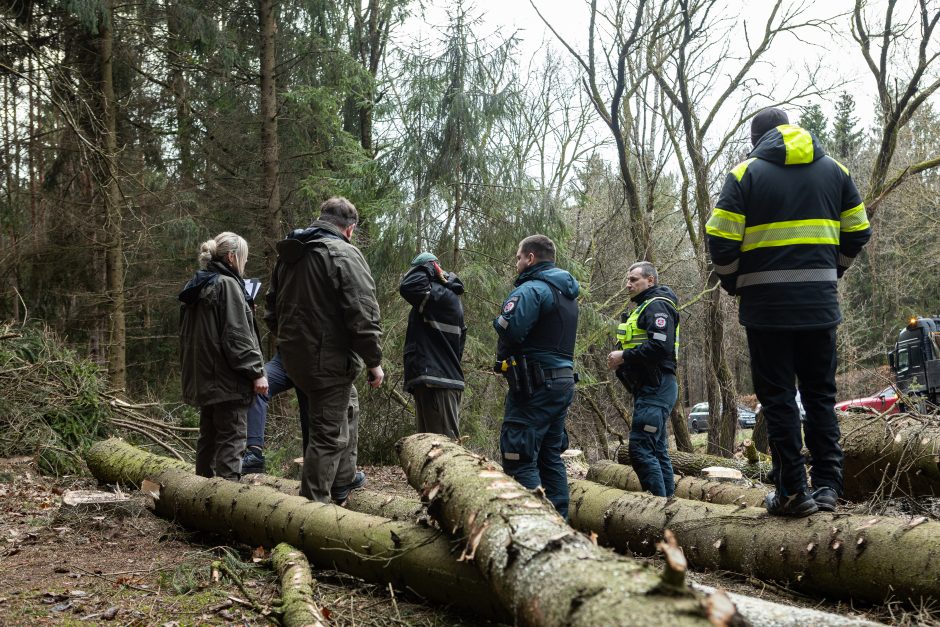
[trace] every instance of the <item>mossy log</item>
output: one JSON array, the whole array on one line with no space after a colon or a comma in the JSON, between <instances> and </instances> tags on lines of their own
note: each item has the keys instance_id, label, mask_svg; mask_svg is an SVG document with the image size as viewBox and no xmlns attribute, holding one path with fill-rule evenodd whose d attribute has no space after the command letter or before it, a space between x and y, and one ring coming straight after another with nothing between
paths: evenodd
<instances>
[{"instance_id":1,"label":"mossy log","mask_svg":"<svg viewBox=\"0 0 940 627\"><path fill-rule=\"evenodd\" d=\"M463 558L472 560L505 606L511 609L517 625L628 625L644 624L707 625L706 610L691 593L669 595L661 584L661 578L651 566L609 553L569 527L546 500L528 491L503 473L499 465L471 452L445 438L431 434L417 434L398 441L399 458L411 485L421 491L431 514L444 529L452 529L467 542Z\"/></svg>"},{"instance_id":2,"label":"mossy log","mask_svg":"<svg viewBox=\"0 0 940 627\"><path fill-rule=\"evenodd\" d=\"M908 601L914 606L940 597L940 523L924 519L818 513L804 519L772 518L764 509L715 504L675 498L669 499L614 489L588 481L572 481L571 486L571 524L579 530L597 533L599 542L623 552L651 555L666 528L672 531L692 567L728 571L780 582L813 595L880 602L890 599Z\"/></svg>"},{"instance_id":3,"label":"mossy log","mask_svg":"<svg viewBox=\"0 0 940 627\"><path fill-rule=\"evenodd\" d=\"M723 504L735 504L756 507L763 506L765 496L770 488L744 486L726 482L717 482L689 476L675 476L675 496L681 498ZM644 492L638 477L632 467L604 460L592 464L587 473L587 479L603 485L627 491Z\"/></svg>"},{"instance_id":4,"label":"mossy log","mask_svg":"<svg viewBox=\"0 0 940 627\"><path fill-rule=\"evenodd\" d=\"M748 479L764 482L768 481L771 468L770 462L761 462L753 464L743 459L737 459L699 453L687 453L670 449L669 453L675 473L682 475L700 476L703 469L712 466L726 467L739 470ZM626 465L631 465L627 445L623 444L617 449L617 462Z\"/></svg>"},{"instance_id":5,"label":"mossy log","mask_svg":"<svg viewBox=\"0 0 940 627\"><path fill-rule=\"evenodd\" d=\"M885 495L940 496L940 422L934 417L902 414L875 416L859 412L839 412L840 427L842 432L842 446L845 454L844 469L845 497L854 500L866 500L877 491Z\"/></svg>"},{"instance_id":6,"label":"mossy log","mask_svg":"<svg viewBox=\"0 0 940 627\"><path fill-rule=\"evenodd\" d=\"M314 583L309 564L303 553L286 543L279 543L273 550L271 556L272 563L281 583L281 601L282 623L285 627L326 627L326 623L322 618L321 610L314 601L313 595Z\"/></svg>"},{"instance_id":7,"label":"mossy log","mask_svg":"<svg viewBox=\"0 0 940 627\"><path fill-rule=\"evenodd\" d=\"M367 489L359 489L351 492L344 507L353 511L375 515L397 521L404 521L413 522L425 516L424 505L416 498L410 498L383 493ZM241 477L242 482L254 485L266 485L286 494L299 495L300 481L280 478L262 474L252 474Z\"/></svg>"},{"instance_id":8,"label":"mossy log","mask_svg":"<svg viewBox=\"0 0 940 627\"><path fill-rule=\"evenodd\" d=\"M272 547L284 541L301 550L320 567L333 568L368 581L392 585L441 605L450 606L487 618L507 620L508 614L474 567L455 560L453 543L438 531L407 522L398 522L281 493L272 488L199 477L186 470L167 466L164 460L114 439L96 443L89 450L85 459L99 481L140 484L145 478L162 486L155 501L157 513L190 528L233 537L248 544Z\"/></svg>"}]
</instances>

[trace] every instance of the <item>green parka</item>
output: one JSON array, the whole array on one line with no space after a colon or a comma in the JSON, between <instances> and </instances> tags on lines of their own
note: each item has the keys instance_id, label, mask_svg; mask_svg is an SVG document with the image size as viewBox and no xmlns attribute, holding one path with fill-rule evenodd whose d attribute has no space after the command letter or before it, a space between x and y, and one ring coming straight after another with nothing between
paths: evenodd
<instances>
[{"instance_id":1,"label":"green parka","mask_svg":"<svg viewBox=\"0 0 940 627\"><path fill-rule=\"evenodd\" d=\"M307 229L294 231L278 244L278 258L267 295L266 323L277 336L278 349L291 380L302 390L313 390L351 382L364 369L379 366L382 360L380 313L370 269L362 253L343 236L339 228L328 222L317 220Z\"/></svg>"},{"instance_id":2,"label":"green parka","mask_svg":"<svg viewBox=\"0 0 940 627\"><path fill-rule=\"evenodd\" d=\"M253 382L263 375L263 358L256 333L252 312L247 303L242 280L224 264L212 261L189 281L178 297L182 304L180 312L180 344L182 389L184 402L197 407L235 400L250 402L254 395Z\"/></svg>"}]
</instances>

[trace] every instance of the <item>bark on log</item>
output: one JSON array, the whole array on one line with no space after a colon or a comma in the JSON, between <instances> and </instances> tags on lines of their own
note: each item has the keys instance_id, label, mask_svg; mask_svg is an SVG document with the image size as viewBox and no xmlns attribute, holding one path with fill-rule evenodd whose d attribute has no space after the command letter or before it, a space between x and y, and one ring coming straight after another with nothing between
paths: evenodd
<instances>
[{"instance_id":1,"label":"bark on log","mask_svg":"<svg viewBox=\"0 0 940 627\"><path fill-rule=\"evenodd\" d=\"M430 434L416 434L397 442L398 455L411 485L429 502L429 512L446 529L452 529L467 542L464 557L473 561L520 625L625 625L646 624L707 625L705 613L693 595L667 596L662 592L660 578L651 567L613 554L596 546L586 537L573 531L548 503L503 474L498 465L468 451L445 438Z\"/></svg>"},{"instance_id":2,"label":"bark on log","mask_svg":"<svg viewBox=\"0 0 940 627\"><path fill-rule=\"evenodd\" d=\"M678 474L685 475L699 476L702 470L710 466L720 466L740 470L745 477L752 480L764 482L768 481L771 466L770 462L760 462L756 464L752 464L745 460L729 458L699 453L685 453L680 451L670 450L669 454L674 469ZM622 444L617 450L617 460L619 464L630 465L630 461L627 446Z\"/></svg>"},{"instance_id":3,"label":"bark on log","mask_svg":"<svg viewBox=\"0 0 940 627\"><path fill-rule=\"evenodd\" d=\"M300 549L319 566L333 568L371 582L388 583L441 605L447 605L491 619L508 620L508 614L473 566L455 561L452 542L437 531L406 522L396 522L281 493L265 486L246 485L219 479L206 479L177 468L167 468L165 460L113 439L96 443L87 451L86 462L100 481L138 484L148 478L162 486L156 502L156 512L190 528L231 536L252 545L273 546L284 541ZM148 472L145 468L158 468L155 473Z\"/></svg>"},{"instance_id":4,"label":"bark on log","mask_svg":"<svg viewBox=\"0 0 940 627\"><path fill-rule=\"evenodd\" d=\"M725 482L716 482L688 476L683 477L675 476L675 497L721 504L734 504L760 508L764 503L764 498L770 488L743 486ZM638 476L631 467L608 461L598 461L590 467L587 474L588 480L610 487L633 492L643 492Z\"/></svg>"},{"instance_id":5,"label":"bark on log","mask_svg":"<svg viewBox=\"0 0 940 627\"><path fill-rule=\"evenodd\" d=\"M885 416L872 416L858 412L840 412L839 417L842 434L842 446L845 454L844 469L846 499L867 500L876 491L884 495L933 496L940 495L940 423L934 418L904 414Z\"/></svg>"},{"instance_id":6,"label":"bark on log","mask_svg":"<svg viewBox=\"0 0 940 627\"><path fill-rule=\"evenodd\" d=\"M410 498L388 494L366 489L359 489L351 492L343 508L357 512L370 514L398 521L415 522L427 517L423 504L416 498ZM296 480L280 478L262 474L244 475L240 481L253 485L265 485L285 494L298 495L300 482Z\"/></svg>"},{"instance_id":7,"label":"bark on log","mask_svg":"<svg viewBox=\"0 0 940 627\"><path fill-rule=\"evenodd\" d=\"M577 529L598 533L598 541L619 551L652 554L666 527L672 531L693 567L733 572L783 582L792 588L816 595L880 602L890 599L906 601L914 605L940 597L940 524L922 517L913 519L821 513L799 520L770 517L765 510L658 497L622 491L587 481L572 481L571 522Z\"/></svg>"},{"instance_id":8,"label":"bark on log","mask_svg":"<svg viewBox=\"0 0 940 627\"><path fill-rule=\"evenodd\" d=\"M271 556L273 566L279 576L281 584L281 602L282 622L285 627L326 627L326 622L322 620L322 611L315 603L313 596L314 580L311 574L310 566L304 554L287 543L279 543L273 550Z\"/></svg>"}]
</instances>

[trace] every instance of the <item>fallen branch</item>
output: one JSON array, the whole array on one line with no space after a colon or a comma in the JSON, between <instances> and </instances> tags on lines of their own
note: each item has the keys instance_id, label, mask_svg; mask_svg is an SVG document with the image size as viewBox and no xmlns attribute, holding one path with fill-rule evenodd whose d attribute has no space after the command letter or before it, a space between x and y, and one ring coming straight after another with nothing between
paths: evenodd
<instances>
[{"instance_id":1,"label":"fallen branch","mask_svg":"<svg viewBox=\"0 0 940 627\"><path fill-rule=\"evenodd\" d=\"M310 566L304 554L287 543L280 543L273 550L271 556L272 563L280 578L281 586L281 601L282 621L285 627L326 627L326 622L322 620L322 610L315 603L313 593L315 582L312 576Z\"/></svg>"}]
</instances>

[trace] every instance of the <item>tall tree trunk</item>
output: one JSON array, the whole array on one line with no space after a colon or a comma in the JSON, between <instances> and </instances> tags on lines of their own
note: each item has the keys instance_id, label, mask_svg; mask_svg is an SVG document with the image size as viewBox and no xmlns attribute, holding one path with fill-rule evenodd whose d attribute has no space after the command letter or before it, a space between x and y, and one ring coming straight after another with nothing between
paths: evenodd
<instances>
[{"instance_id":1,"label":"tall tree trunk","mask_svg":"<svg viewBox=\"0 0 940 627\"><path fill-rule=\"evenodd\" d=\"M125 279L125 266L123 248L122 196L117 179L118 165L116 110L113 71L113 23L114 17L113 0L106 0L104 16L99 27L99 47L98 54L101 103L100 107L101 125L100 158L101 164L99 183L104 215L101 237L105 262L105 316L109 330L107 355L110 386L121 391L126 388L126 332L124 283Z\"/></svg>"},{"instance_id":2,"label":"tall tree trunk","mask_svg":"<svg viewBox=\"0 0 940 627\"><path fill-rule=\"evenodd\" d=\"M764 509L706 503L682 499L668 499L609 488L587 481L572 481L572 526L586 532L598 533L598 542L622 551L651 555L666 528L672 531L691 565L699 568L734 572L767 580L780 581L797 590L823 596L880 602L896 598L916 606L940 596L940 522L917 519L819 513L799 521L768 516Z\"/></svg>"},{"instance_id":3,"label":"tall tree trunk","mask_svg":"<svg viewBox=\"0 0 940 627\"><path fill-rule=\"evenodd\" d=\"M279 185L279 142L278 137L275 42L277 27L277 0L258 0L258 9L260 32L260 66L261 82L260 107L262 139L262 184L263 230L265 237L264 252L265 276L269 276L274 267L276 259L275 243L280 239L282 214Z\"/></svg>"},{"instance_id":4,"label":"tall tree trunk","mask_svg":"<svg viewBox=\"0 0 940 627\"><path fill-rule=\"evenodd\" d=\"M506 607L511 608L517 625L547 625L708 624L696 599L685 594L670 596L662 595L659 577L633 560L619 559L595 546L587 537L574 532L546 501L527 491L503 473L497 465L438 435L420 434L401 439L396 447L410 484L430 500L429 511L444 529L452 529L468 542L464 555L473 561Z\"/></svg>"},{"instance_id":5,"label":"tall tree trunk","mask_svg":"<svg viewBox=\"0 0 940 627\"><path fill-rule=\"evenodd\" d=\"M680 410L680 403L677 399L677 402L672 409L670 413L670 420L677 450L687 452L693 452L693 447L686 419ZM682 398L682 391L680 387L679 398Z\"/></svg>"},{"instance_id":6,"label":"tall tree trunk","mask_svg":"<svg viewBox=\"0 0 940 627\"><path fill-rule=\"evenodd\" d=\"M733 376L724 351L724 321L722 316L719 290L715 289L705 300L706 342L711 374L708 378L709 420L708 443L708 453L728 457L733 455L738 424L737 415L737 404Z\"/></svg>"}]
</instances>

